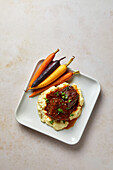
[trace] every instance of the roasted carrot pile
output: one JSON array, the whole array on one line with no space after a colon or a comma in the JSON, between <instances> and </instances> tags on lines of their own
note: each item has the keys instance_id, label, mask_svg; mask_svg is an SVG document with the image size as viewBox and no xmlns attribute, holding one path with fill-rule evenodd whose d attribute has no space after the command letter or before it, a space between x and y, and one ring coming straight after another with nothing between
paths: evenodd
<instances>
[{"instance_id":1,"label":"roasted carrot pile","mask_svg":"<svg viewBox=\"0 0 113 170\"><path fill-rule=\"evenodd\" d=\"M69 61L67 64L60 65L60 61L66 58L67 57L62 57L61 59L53 61L54 58L56 53L60 50L58 48L57 50L49 55L43 62L39 68L34 75L30 82L26 91L26 93L29 89L32 93L29 97L33 97L37 95L47 89L51 87L52 86L56 86L64 82L69 80L74 74L79 74L79 71L73 72L66 72L67 70L67 66L72 62L75 57L73 56Z\"/></svg>"}]
</instances>

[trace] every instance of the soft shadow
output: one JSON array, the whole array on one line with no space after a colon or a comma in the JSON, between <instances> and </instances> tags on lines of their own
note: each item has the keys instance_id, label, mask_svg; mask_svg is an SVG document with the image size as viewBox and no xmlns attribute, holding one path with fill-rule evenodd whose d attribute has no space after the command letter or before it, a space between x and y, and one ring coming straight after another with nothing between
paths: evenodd
<instances>
[{"instance_id":1,"label":"soft shadow","mask_svg":"<svg viewBox=\"0 0 113 170\"><path fill-rule=\"evenodd\" d=\"M54 148L58 147L62 149L64 149L68 151L70 150L74 152L80 150L88 144L85 142L87 138L89 138L90 131L94 130L91 127L94 121L96 121L98 117L98 113L99 113L98 111L103 99L103 95L102 90L98 98L92 113L90 118L85 129L83 134L80 140L77 144L73 145L69 145L55 139L41 133L26 127L22 125L20 125L20 127L23 132L24 129L25 133L29 133L31 137L32 135L34 139L35 138L41 141L45 141L46 144L46 141L50 143L51 145L51 147L56 147Z\"/></svg>"}]
</instances>

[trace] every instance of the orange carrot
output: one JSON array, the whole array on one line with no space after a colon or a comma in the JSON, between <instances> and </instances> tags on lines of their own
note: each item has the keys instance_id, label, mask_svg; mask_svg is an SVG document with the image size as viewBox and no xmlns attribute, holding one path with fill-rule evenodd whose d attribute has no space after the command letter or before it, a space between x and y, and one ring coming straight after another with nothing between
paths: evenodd
<instances>
[{"instance_id":1,"label":"orange carrot","mask_svg":"<svg viewBox=\"0 0 113 170\"><path fill-rule=\"evenodd\" d=\"M60 84L64 82L69 80L72 76L74 74L78 74L81 72L77 71L75 72L69 72L62 76L58 79L49 85L41 89L39 89L33 92L29 97L31 97L35 96L40 93L44 91L53 86L59 85Z\"/></svg>"},{"instance_id":2,"label":"orange carrot","mask_svg":"<svg viewBox=\"0 0 113 170\"><path fill-rule=\"evenodd\" d=\"M37 71L32 79L29 84L29 88L25 91L27 92L32 85L34 81L38 78L48 65L53 59L55 56L55 55L59 50L58 48L57 50L49 55L43 62Z\"/></svg>"}]
</instances>

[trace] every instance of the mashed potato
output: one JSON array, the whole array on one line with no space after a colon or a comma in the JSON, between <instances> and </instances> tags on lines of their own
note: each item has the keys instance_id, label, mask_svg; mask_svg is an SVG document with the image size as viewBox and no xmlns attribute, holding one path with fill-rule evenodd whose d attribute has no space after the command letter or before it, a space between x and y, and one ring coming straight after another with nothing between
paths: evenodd
<instances>
[{"instance_id":1,"label":"mashed potato","mask_svg":"<svg viewBox=\"0 0 113 170\"><path fill-rule=\"evenodd\" d=\"M50 87L50 88L43 92L42 92L38 98L37 104L37 108L41 121L52 127L56 130L60 130L66 128L68 126L69 122L70 121L66 121L60 120L61 121L54 120L47 115L46 116L47 112L45 109L47 105L46 96L52 92L53 92L64 87L69 86L69 84L65 82L66 83L63 83L55 87L55 86ZM81 88L76 88L78 87L74 84L75 85L72 85L75 90L76 90L79 95L79 99L77 100L79 100L78 105L76 111L74 111L70 114L69 119L70 120L72 120L79 117L81 114L82 108L82 104L83 106L84 101L81 90L79 89Z\"/></svg>"}]
</instances>

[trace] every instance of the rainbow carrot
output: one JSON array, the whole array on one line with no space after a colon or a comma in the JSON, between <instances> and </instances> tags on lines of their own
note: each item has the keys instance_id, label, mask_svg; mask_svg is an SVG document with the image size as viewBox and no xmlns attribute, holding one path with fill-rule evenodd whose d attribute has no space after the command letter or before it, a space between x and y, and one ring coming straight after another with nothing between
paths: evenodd
<instances>
[{"instance_id":1,"label":"rainbow carrot","mask_svg":"<svg viewBox=\"0 0 113 170\"><path fill-rule=\"evenodd\" d=\"M57 50L49 55L43 62L39 68L30 82L29 85L28 90L27 88L26 93L32 85L34 81L38 78L48 65L53 59L55 56L55 55L59 50L58 48Z\"/></svg>"},{"instance_id":2,"label":"rainbow carrot","mask_svg":"<svg viewBox=\"0 0 113 170\"><path fill-rule=\"evenodd\" d=\"M44 91L53 86L56 86L62 83L64 83L64 82L69 80L74 74L78 74L81 72L77 71L75 72L69 72L64 75L49 85L41 89L36 90L28 97L33 97Z\"/></svg>"},{"instance_id":3,"label":"rainbow carrot","mask_svg":"<svg viewBox=\"0 0 113 170\"><path fill-rule=\"evenodd\" d=\"M35 89L42 88L52 83L53 82L62 75L66 72L67 68L68 65L72 62L75 57L73 56L69 61L67 64L60 65L53 73L42 82L37 86L29 89Z\"/></svg>"}]
</instances>

